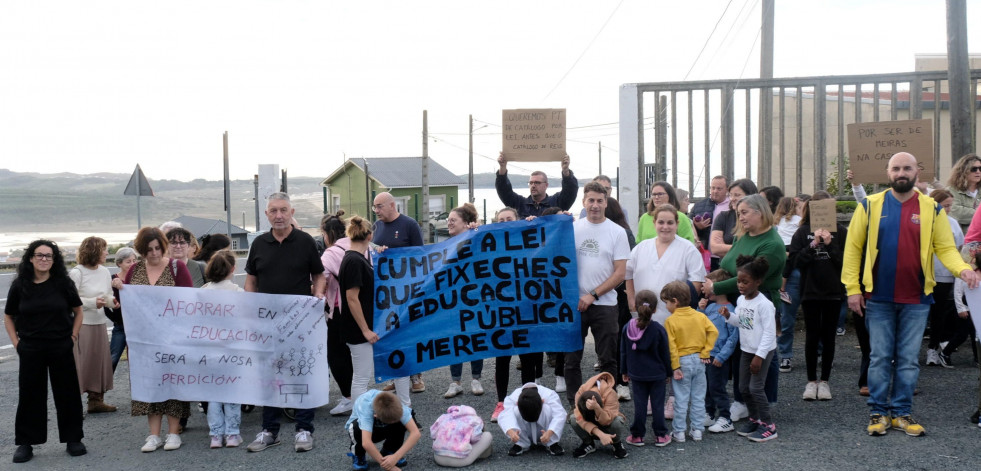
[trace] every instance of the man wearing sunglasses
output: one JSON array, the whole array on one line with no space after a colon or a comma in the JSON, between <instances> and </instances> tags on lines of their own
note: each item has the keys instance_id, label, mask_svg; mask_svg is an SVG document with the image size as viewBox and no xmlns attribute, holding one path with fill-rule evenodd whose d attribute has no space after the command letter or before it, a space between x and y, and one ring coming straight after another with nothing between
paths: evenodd
<instances>
[{"instance_id":1,"label":"man wearing sunglasses","mask_svg":"<svg viewBox=\"0 0 981 471\"><path fill-rule=\"evenodd\" d=\"M523 219L529 216L540 216L543 211L550 207L558 207L567 212L576 200L578 192L578 182L573 173L569 168L570 158L566 153L561 162L562 174L562 190L552 195L547 195L548 181L546 174L541 171L534 171L529 178L528 184L530 193L529 197L522 197L514 191L507 175L507 161L502 151L498 160L500 167L497 173L495 185L499 198L505 206L517 209L519 218Z\"/></svg>"}]
</instances>

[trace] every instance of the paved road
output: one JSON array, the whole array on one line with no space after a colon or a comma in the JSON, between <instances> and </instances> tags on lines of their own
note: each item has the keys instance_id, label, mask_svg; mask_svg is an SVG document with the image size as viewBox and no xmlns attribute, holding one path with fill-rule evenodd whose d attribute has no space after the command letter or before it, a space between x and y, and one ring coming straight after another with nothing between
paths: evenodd
<instances>
[{"instance_id":1,"label":"paved road","mask_svg":"<svg viewBox=\"0 0 981 471\"><path fill-rule=\"evenodd\" d=\"M977 399L977 370L970 365L967 352L954 354L955 369L925 368L921 373L920 390L915 403L916 416L928 430L928 436L914 439L892 430L884 437L868 437L864 431L869 412L854 386L859 356L853 334L841 337L831 383L836 399L825 402L805 402L799 399L804 383L802 333L798 332L795 370L780 377L780 399L774 410L780 436L776 441L755 445L733 434L708 435L701 443L672 444L664 448L629 448L630 456L614 463L611 453L601 451L579 461L568 455L579 443L571 429L566 427L562 441L567 456L551 457L538 450L516 459L505 455L508 447L495 423L486 426L496 436L492 457L469 468L479 471L520 470L590 470L600 466L626 470L675 469L838 469L842 470L881 469L977 470L981 449L981 429L966 420ZM119 412L89 416L84 424L89 455L70 459L58 441L53 406L49 404L49 444L35 448L36 458L27 465L15 467L8 464L14 450L12 427L17 399L17 361L0 362L0 423L8 424L0 435L0 469L74 470L79 469L178 469L182 470L247 469L349 469L348 440L341 429L346 417L328 417L325 406L317 411L316 449L300 455L292 451L291 424L284 424L283 445L254 455L240 449L209 450L205 415L195 412L183 437L185 444L179 451L142 454L138 451L147 433L145 419L130 416L127 363L122 363L116 375L116 389L106 395L107 401L120 407ZM429 391L413 395L414 407L426 428L451 404L464 403L474 406L487 419L495 404L493 361L488 361L484 371L486 395L477 398L467 393L452 401L441 398L449 380L447 367L424 375ZM409 454L409 469L435 469L427 430L419 445ZM243 416L242 434L250 440L261 426L258 411ZM589 343L584 363L587 375L595 358ZM546 368L545 385L554 385L553 375ZM633 403L623 403L622 410L631 416ZM511 375L510 389L518 387L516 374ZM337 397L336 385L330 394Z\"/></svg>"}]
</instances>

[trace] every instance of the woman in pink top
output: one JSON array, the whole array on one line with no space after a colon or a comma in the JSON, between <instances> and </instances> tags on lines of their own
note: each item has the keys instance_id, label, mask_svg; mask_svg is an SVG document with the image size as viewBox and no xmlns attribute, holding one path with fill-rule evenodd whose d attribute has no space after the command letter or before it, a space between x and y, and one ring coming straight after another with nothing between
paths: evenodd
<instances>
[{"instance_id":1,"label":"woman in pink top","mask_svg":"<svg viewBox=\"0 0 981 471\"><path fill-rule=\"evenodd\" d=\"M328 412L332 415L339 415L348 413L352 410L353 404L351 397L351 384L353 369L350 350L341 337L341 330L338 323L334 320L334 312L340 310L341 300L338 279L339 270L344 254L350 247L350 240L345 235L345 223L341 218L344 214L344 210L339 210L336 214L326 215L322 218L320 226L327 249L322 254L321 259L327 280L325 306L327 313L328 336L327 341L328 364L332 375L339 386L342 398L334 408Z\"/></svg>"}]
</instances>

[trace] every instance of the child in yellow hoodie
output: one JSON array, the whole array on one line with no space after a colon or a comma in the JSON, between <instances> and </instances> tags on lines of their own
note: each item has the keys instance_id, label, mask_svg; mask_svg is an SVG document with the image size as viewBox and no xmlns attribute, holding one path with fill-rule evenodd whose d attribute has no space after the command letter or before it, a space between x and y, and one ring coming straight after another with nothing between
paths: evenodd
<instances>
[{"instance_id":1,"label":"child in yellow hoodie","mask_svg":"<svg viewBox=\"0 0 981 471\"><path fill-rule=\"evenodd\" d=\"M675 281L667 284L662 290L660 297L671 314L665 322L674 380L672 386L675 398L674 417L672 424L672 440L684 443L687 423L690 418L689 434L694 441L701 441L705 419L705 397L707 386L705 369L719 332L714 325L704 314L689 307L691 299L690 291L686 283ZM691 412L689 417L689 403Z\"/></svg>"}]
</instances>

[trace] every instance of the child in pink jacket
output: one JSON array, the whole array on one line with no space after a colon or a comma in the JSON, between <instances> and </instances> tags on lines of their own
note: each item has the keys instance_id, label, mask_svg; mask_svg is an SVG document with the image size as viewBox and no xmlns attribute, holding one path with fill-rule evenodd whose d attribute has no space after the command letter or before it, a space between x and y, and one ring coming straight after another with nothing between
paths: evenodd
<instances>
[{"instance_id":1,"label":"child in pink jacket","mask_svg":"<svg viewBox=\"0 0 981 471\"><path fill-rule=\"evenodd\" d=\"M438 465L449 467L461 467L471 465L477 458L486 458L490 456L492 440L491 433L483 431L484 422L472 407L464 405L448 407L446 413L440 416L433 424L430 429L433 445L434 459Z\"/></svg>"}]
</instances>

